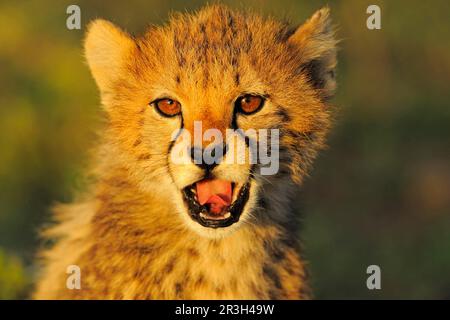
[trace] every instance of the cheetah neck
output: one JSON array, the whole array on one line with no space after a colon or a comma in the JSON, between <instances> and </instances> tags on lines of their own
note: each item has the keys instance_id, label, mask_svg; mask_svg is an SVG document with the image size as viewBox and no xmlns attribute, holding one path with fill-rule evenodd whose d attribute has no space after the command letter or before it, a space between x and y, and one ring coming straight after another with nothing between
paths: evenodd
<instances>
[{"instance_id":1,"label":"cheetah neck","mask_svg":"<svg viewBox=\"0 0 450 320\"><path fill-rule=\"evenodd\" d=\"M123 283L121 298L140 299L156 298L169 299L198 299L207 297L213 299L244 299L299 298L305 295L306 290L303 265L300 259L293 235L280 225L268 223L264 225L245 224L227 237L214 239L203 237L187 228L177 219L173 219L173 209L167 206L167 201L141 193L127 181L111 179L99 194L100 202L99 209L93 220L93 231L98 241L96 247L101 247L108 252L108 258L99 260L97 264L102 265L107 262L113 265L113 270L120 270L119 273L108 277L116 279L116 283ZM96 261L93 256L87 260Z\"/></svg>"},{"instance_id":2,"label":"cheetah neck","mask_svg":"<svg viewBox=\"0 0 450 320\"><path fill-rule=\"evenodd\" d=\"M35 298L68 299L274 299L296 299L308 297L304 266L299 256L294 234L290 234L285 227L274 223L254 224L246 223L226 237L214 239L203 237L188 228L178 219L173 219L173 208L167 206L167 200L157 197L155 193L144 193L115 169L115 176L101 179L97 185L94 199L64 207L61 211L64 220L51 233L64 236L51 251L46 252L50 262L35 294ZM65 272L67 265L78 265L82 273L81 290L68 290L65 285L67 276Z\"/></svg>"}]
</instances>

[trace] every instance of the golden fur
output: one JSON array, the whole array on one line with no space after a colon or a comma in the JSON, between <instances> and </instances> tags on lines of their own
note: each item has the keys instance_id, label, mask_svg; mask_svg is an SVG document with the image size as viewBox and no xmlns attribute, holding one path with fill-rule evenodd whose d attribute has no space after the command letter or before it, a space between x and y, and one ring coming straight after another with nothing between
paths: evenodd
<instances>
[{"instance_id":1,"label":"golden fur","mask_svg":"<svg viewBox=\"0 0 450 320\"><path fill-rule=\"evenodd\" d=\"M318 151L323 147L330 121L328 101L335 89L334 72L336 64L335 42L327 8L321 9L297 29L271 19L264 19L251 13L236 12L220 5L208 6L194 14L177 14L163 27L152 27L141 37L135 39L106 20L96 20L90 24L85 43L86 58L100 90L108 121L95 163L96 180L85 199L76 203L58 206L55 210L56 226L46 231L45 237L58 239L53 247L42 252L44 267L34 295L35 299L297 299L309 297L304 264L299 254L296 217L290 205L297 184L301 183ZM204 129L217 128L224 132L233 122L233 100L243 92L258 93L268 97L264 108L254 115L238 117L237 126L243 129L280 128L280 171L274 176L251 175L249 164L220 164L214 172L217 177L243 183L251 177L250 197L240 221L229 227L214 229L202 227L189 218L182 201L180 189L201 178L201 170L194 165L176 165L167 160L172 132L181 126L192 132L194 120L202 120ZM149 106L149 102L162 95L171 95L182 103L184 117L163 118ZM66 289L66 267L77 264L81 269L81 290Z\"/></svg>"}]
</instances>

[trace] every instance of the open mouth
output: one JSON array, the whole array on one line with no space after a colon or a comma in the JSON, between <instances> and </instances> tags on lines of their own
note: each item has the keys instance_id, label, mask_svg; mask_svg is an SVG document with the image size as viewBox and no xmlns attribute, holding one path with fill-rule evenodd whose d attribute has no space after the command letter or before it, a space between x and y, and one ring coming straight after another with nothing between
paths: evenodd
<instances>
[{"instance_id":1,"label":"open mouth","mask_svg":"<svg viewBox=\"0 0 450 320\"><path fill-rule=\"evenodd\" d=\"M250 183L248 182L243 185L239 185L229 181L217 179L204 179L184 188L182 193L191 218L204 227L216 228L227 227L238 221L247 201L249 197L249 193Z\"/></svg>"}]
</instances>

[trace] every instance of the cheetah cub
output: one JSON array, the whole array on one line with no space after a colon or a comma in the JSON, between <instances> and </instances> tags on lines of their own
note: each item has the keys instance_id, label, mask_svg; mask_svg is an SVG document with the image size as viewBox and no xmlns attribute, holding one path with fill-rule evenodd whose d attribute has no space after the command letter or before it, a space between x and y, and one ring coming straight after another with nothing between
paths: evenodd
<instances>
[{"instance_id":1,"label":"cheetah cub","mask_svg":"<svg viewBox=\"0 0 450 320\"><path fill-rule=\"evenodd\" d=\"M85 42L85 56L100 93L106 121L94 162L94 180L88 192L77 202L57 206L54 211L55 225L44 232L45 237L53 240L53 246L41 251L43 266L34 295L35 299L303 299L309 297L304 263L298 250L296 213L292 208L292 200L317 153L324 145L330 122L330 100L335 88L336 43L327 8L320 9L299 28L248 12L238 12L221 5L212 5L192 14L174 14L165 26L151 26L141 37L133 37L106 20L95 20L89 26ZM263 175L263 161L251 161L252 148L264 140L267 154L276 154L277 170ZM79 266L80 288L70 289L67 285L67 267ZM206 137L209 129L227 136L232 131L237 142ZM198 160L198 155L207 155L208 150L214 161ZM263 134L265 129L278 135Z\"/></svg>"}]
</instances>

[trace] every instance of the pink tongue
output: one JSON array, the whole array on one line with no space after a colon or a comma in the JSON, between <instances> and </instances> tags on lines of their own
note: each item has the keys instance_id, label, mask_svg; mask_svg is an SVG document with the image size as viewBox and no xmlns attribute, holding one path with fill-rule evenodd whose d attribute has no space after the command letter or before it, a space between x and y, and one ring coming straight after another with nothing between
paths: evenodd
<instances>
[{"instance_id":1,"label":"pink tongue","mask_svg":"<svg viewBox=\"0 0 450 320\"><path fill-rule=\"evenodd\" d=\"M215 179L206 179L196 183L198 201L201 205L208 204L210 205L210 212L214 214L218 214L222 213L223 209L231 204L232 190L231 182L223 180Z\"/></svg>"}]
</instances>

